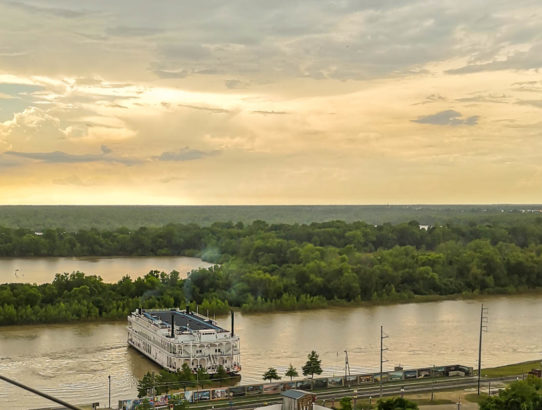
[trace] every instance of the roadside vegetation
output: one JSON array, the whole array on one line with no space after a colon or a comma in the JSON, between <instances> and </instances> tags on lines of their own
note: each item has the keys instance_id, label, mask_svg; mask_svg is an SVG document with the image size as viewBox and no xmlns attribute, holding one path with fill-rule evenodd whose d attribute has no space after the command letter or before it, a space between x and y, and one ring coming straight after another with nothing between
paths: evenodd
<instances>
[{"instance_id":1,"label":"roadside vegetation","mask_svg":"<svg viewBox=\"0 0 542 410\"><path fill-rule=\"evenodd\" d=\"M134 280L127 276L116 283L105 283L98 277L75 273L57 275L52 283L38 285L14 283L0 285L0 324L59 322L74 320L121 319L140 305L145 308L183 307L188 301L210 314L222 314L235 307L247 312L306 309L340 305L371 303L391 303L447 297L471 297L484 294L510 294L542 289L542 217L525 223L503 224L451 224L421 229L417 221L395 225L389 224L375 226L360 222L349 223L337 221L306 225L270 224L260 220L247 225L240 223L215 223L210 226L171 224L157 228L65 231L61 229L48 229L38 233L23 229L0 228L0 256L51 256L178 255L199 256L218 265L193 271L188 280L179 279L179 272L166 273L154 271Z\"/></svg>"},{"instance_id":2,"label":"roadside vegetation","mask_svg":"<svg viewBox=\"0 0 542 410\"><path fill-rule=\"evenodd\" d=\"M479 405L480 410L542 410L542 379L531 376L524 381L517 381L510 384L507 388L500 391L497 395L487 396L480 400Z\"/></svg>"}]
</instances>

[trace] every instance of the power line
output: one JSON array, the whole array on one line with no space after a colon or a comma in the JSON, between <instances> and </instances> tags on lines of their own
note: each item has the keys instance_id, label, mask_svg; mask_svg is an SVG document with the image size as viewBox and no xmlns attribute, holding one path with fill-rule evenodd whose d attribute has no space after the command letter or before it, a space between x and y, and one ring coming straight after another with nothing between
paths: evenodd
<instances>
[{"instance_id":1,"label":"power line","mask_svg":"<svg viewBox=\"0 0 542 410\"><path fill-rule=\"evenodd\" d=\"M1 375L0 374L0 379L1 379L16 386L26 390L63 406L69 409L77 410L81 410L80 408L75 406L42 392L20 383L14 380Z\"/></svg>"}]
</instances>

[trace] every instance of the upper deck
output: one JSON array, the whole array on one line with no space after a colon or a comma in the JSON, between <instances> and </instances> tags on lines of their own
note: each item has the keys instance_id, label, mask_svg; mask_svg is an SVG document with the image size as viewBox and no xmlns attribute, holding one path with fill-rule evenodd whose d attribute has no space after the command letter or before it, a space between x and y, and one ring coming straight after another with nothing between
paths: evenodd
<instances>
[{"instance_id":1,"label":"upper deck","mask_svg":"<svg viewBox=\"0 0 542 410\"><path fill-rule=\"evenodd\" d=\"M144 316L151 320L159 320L171 327L172 320L173 318L175 327L181 331L193 331L214 330L217 332L225 332L226 330L221 328L214 323L211 319L207 319L191 312L187 314L186 312L174 310L174 311L162 310L164 311L147 311L143 312Z\"/></svg>"}]
</instances>

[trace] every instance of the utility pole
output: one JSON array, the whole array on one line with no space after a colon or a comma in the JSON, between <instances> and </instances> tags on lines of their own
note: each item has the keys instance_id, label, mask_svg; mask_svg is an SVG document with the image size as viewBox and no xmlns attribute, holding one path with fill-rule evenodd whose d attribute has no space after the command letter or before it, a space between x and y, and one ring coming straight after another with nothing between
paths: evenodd
<instances>
[{"instance_id":1,"label":"utility pole","mask_svg":"<svg viewBox=\"0 0 542 410\"><path fill-rule=\"evenodd\" d=\"M109 374L108 378L108 382L109 388L108 390L109 394L108 392L109 403L108 407L111 408L111 377Z\"/></svg>"},{"instance_id":2,"label":"utility pole","mask_svg":"<svg viewBox=\"0 0 542 410\"><path fill-rule=\"evenodd\" d=\"M483 303L481 307L480 322L479 347L478 364L478 373L477 390L477 394L480 395L481 372L482 347L482 338L483 332L487 332L488 328L487 329L488 318L487 313L488 315L488 308L484 308Z\"/></svg>"},{"instance_id":3,"label":"utility pole","mask_svg":"<svg viewBox=\"0 0 542 410\"><path fill-rule=\"evenodd\" d=\"M383 330L383 326L381 324L380 341L380 398L382 398L383 392L383 384L382 386L383 380L383 363L387 361L388 360L384 360L383 355L384 351L388 350L388 349L384 347L383 342L385 338L388 338L388 336L384 334Z\"/></svg>"},{"instance_id":4,"label":"utility pole","mask_svg":"<svg viewBox=\"0 0 542 410\"><path fill-rule=\"evenodd\" d=\"M348 382L347 376L350 376L350 369L348 355L347 350L345 350L345 385L347 385L347 380Z\"/></svg>"}]
</instances>

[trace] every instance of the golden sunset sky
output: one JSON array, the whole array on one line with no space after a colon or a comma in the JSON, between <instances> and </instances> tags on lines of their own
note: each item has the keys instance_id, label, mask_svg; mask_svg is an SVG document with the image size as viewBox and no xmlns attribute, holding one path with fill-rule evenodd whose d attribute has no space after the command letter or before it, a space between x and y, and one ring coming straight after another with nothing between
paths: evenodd
<instances>
[{"instance_id":1,"label":"golden sunset sky","mask_svg":"<svg viewBox=\"0 0 542 410\"><path fill-rule=\"evenodd\" d=\"M231 1L42 0L0 1L0 204L378 204L445 203L542 203L542 4L540 0L510 1L443 0Z\"/></svg>"}]
</instances>

